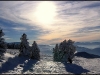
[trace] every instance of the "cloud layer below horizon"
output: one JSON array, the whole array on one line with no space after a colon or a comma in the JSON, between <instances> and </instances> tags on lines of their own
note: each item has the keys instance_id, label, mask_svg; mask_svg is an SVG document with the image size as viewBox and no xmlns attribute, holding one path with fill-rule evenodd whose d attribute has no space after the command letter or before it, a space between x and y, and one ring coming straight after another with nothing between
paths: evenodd
<instances>
[{"instance_id":1,"label":"cloud layer below horizon","mask_svg":"<svg viewBox=\"0 0 100 75\"><path fill-rule=\"evenodd\" d=\"M53 44L58 43L66 39L66 40L71 39L75 41L100 41L100 2L98 1L1 1L0 4L0 27L4 30L6 42L19 42L20 40L21 35L24 33L26 33L30 43L32 44L33 41L37 41L38 44Z\"/></svg>"}]
</instances>

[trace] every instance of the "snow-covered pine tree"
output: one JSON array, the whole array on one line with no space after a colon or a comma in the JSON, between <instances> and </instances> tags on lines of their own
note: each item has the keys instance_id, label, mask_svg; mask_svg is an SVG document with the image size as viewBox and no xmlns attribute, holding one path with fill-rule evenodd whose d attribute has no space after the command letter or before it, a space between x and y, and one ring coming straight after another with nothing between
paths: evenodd
<instances>
[{"instance_id":1,"label":"snow-covered pine tree","mask_svg":"<svg viewBox=\"0 0 100 75\"><path fill-rule=\"evenodd\" d=\"M30 55L30 51L29 42L28 43L27 39L28 41L27 36L24 32L20 39L21 40L20 47L20 51L19 49L20 53L19 56L22 55L30 56L28 55Z\"/></svg>"},{"instance_id":2,"label":"snow-covered pine tree","mask_svg":"<svg viewBox=\"0 0 100 75\"><path fill-rule=\"evenodd\" d=\"M6 52L7 46L5 42L5 39L1 37L5 35L1 28L0 29L0 58L2 58L4 53Z\"/></svg>"},{"instance_id":3,"label":"snow-covered pine tree","mask_svg":"<svg viewBox=\"0 0 100 75\"><path fill-rule=\"evenodd\" d=\"M59 44L59 48L60 52L59 53L60 61L64 61L65 59L64 60L66 48L67 43L65 39L64 41Z\"/></svg>"},{"instance_id":4,"label":"snow-covered pine tree","mask_svg":"<svg viewBox=\"0 0 100 75\"><path fill-rule=\"evenodd\" d=\"M68 62L72 63L72 60L74 56L74 54L76 50L75 46L73 45L74 43L75 42L69 39L68 41L65 40L59 44L59 48L58 49L58 44L56 44L55 48L53 48L54 53L53 51L54 55L53 59L54 57L54 60L59 61L67 61L65 62L70 61Z\"/></svg>"},{"instance_id":5,"label":"snow-covered pine tree","mask_svg":"<svg viewBox=\"0 0 100 75\"><path fill-rule=\"evenodd\" d=\"M73 45L74 43L75 42L69 39L66 43L66 47L64 51L63 57L63 61L70 61L68 62L72 63L72 60L74 56L74 54L76 50L75 46ZM64 44L63 43L63 45L64 45Z\"/></svg>"},{"instance_id":6,"label":"snow-covered pine tree","mask_svg":"<svg viewBox=\"0 0 100 75\"><path fill-rule=\"evenodd\" d=\"M69 50L68 54L68 58L69 62L72 62L72 60L74 56L76 49L77 48L73 45L75 41L73 41L69 39L68 42L68 50Z\"/></svg>"},{"instance_id":7,"label":"snow-covered pine tree","mask_svg":"<svg viewBox=\"0 0 100 75\"><path fill-rule=\"evenodd\" d=\"M59 48L57 43L54 49L53 47L53 60L55 61L59 61L60 60L59 57Z\"/></svg>"},{"instance_id":8,"label":"snow-covered pine tree","mask_svg":"<svg viewBox=\"0 0 100 75\"><path fill-rule=\"evenodd\" d=\"M59 49L62 50L63 43L62 41L59 45Z\"/></svg>"},{"instance_id":9,"label":"snow-covered pine tree","mask_svg":"<svg viewBox=\"0 0 100 75\"><path fill-rule=\"evenodd\" d=\"M40 49L38 47L37 43L34 41L31 48L31 58L39 60L40 58Z\"/></svg>"}]
</instances>

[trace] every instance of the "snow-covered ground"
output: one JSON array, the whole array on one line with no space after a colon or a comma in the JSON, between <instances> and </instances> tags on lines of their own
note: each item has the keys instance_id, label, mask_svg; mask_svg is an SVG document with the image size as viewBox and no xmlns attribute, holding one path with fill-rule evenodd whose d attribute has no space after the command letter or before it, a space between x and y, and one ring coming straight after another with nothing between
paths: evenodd
<instances>
[{"instance_id":1,"label":"snow-covered ground","mask_svg":"<svg viewBox=\"0 0 100 75\"><path fill-rule=\"evenodd\" d=\"M73 64L62 62L64 63L58 62L54 62L52 56L48 55L45 55L41 53L41 57L40 61L34 60L27 57L18 57L18 52L19 54L18 50L11 50L9 48L5 54L3 59L0 59L0 73L3 74L74 74L72 73L77 74L100 74L100 58L89 59L81 57L74 56L76 57L73 60Z\"/></svg>"}]
</instances>

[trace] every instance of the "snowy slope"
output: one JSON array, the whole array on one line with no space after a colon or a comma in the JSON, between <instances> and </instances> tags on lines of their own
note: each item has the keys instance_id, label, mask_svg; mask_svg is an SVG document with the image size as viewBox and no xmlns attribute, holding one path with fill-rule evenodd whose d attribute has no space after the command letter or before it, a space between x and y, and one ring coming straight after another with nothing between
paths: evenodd
<instances>
[{"instance_id":1,"label":"snowy slope","mask_svg":"<svg viewBox=\"0 0 100 75\"><path fill-rule=\"evenodd\" d=\"M87 48L83 47L76 46L76 50L79 52L86 52L92 54L99 55L100 57L100 47L92 49Z\"/></svg>"},{"instance_id":2,"label":"snowy slope","mask_svg":"<svg viewBox=\"0 0 100 75\"><path fill-rule=\"evenodd\" d=\"M74 74L72 73L77 74L100 74L100 58L89 59L81 57L74 56L76 57L73 60L73 64L68 63L54 62L52 56L41 54L41 57L40 61L35 60L31 59L27 58L29 57L20 57L16 56L18 55L18 50L14 51L16 50L8 50L6 54L5 52L5 56L4 59L0 60L0 73L5 74Z\"/></svg>"}]
</instances>

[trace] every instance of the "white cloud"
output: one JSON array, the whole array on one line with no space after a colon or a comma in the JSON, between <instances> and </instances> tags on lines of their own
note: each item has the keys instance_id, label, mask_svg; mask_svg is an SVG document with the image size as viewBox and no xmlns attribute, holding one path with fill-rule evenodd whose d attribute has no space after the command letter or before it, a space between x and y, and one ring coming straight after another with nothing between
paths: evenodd
<instances>
[{"instance_id":1,"label":"white cloud","mask_svg":"<svg viewBox=\"0 0 100 75\"><path fill-rule=\"evenodd\" d=\"M58 37L62 39L66 39L67 37L71 38L76 39L76 38L68 34L72 34L75 35L77 34L73 34L73 33L81 28L88 27L94 27L100 25L100 8L99 6L94 8L90 7L86 7L86 6L90 6L97 3L100 3L99 1L67 1L69 2L65 1L50 1L53 2L55 4L56 8L56 15L54 21L54 23L53 23L49 25L50 24L43 25L39 22L38 22L34 16L35 11L36 13L36 8L39 2L40 4L41 2L42 1L37 2L39 1L20 1L22 2L17 1L5 2L7 1L4 2L0 2L0 17L13 21L19 23L27 23L29 25L34 27L34 26L38 27L36 30L40 30L38 29L39 27L41 30L45 30L50 32L49 33L45 33L41 35L39 35L38 39L43 39L47 40L47 43L49 39L50 40L58 38ZM27 30L27 29L23 27L19 28L21 27L16 27L12 29L19 31L20 31L24 30L23 31ZM93 36L95 36L96 33L100 33L96 31L95 31L94 35L91 34L91 38ZM85 33L86 35L90 34L90 31L89 33ZM42 41L38 40L42 43L44 41L40 40ZM31 29L29 30L34 30L35 28ZM86 38L89 36L83 36ZM80 38L81 41L84 38ZM95 38L98 37L97 35ZM78 36L77 39L78 41ZM93 31L92 29L91 31Z\"/></svg>"},{"instance_id":2,"label":"white cloud","mask_svg":"<svg viewBox=\"0 0 100 75\"><path fill-rule=\"evenodd\" d=\"M10 37L5 35L6 36L1 37L5 39L5 42L7 40L11 40L11 38Z\"/></svg>"},{"instance_id":3,"label":"white cloud","mask_svg":"<svg viewBox=\"0 0 100 75\"><path fill-rule=\"evenodd\" d=\"M12 38L10 38L5 38L5 40L8 40Z\"/></svg>"},{"instance_id":4,"label":"white cloud","mask_svg":"<svg viewBox=\"0 0 100 75\"><path fill-rule=\"evenodd\" d=\"M96 8L87 8L85 6L91 5L95 3L98 3L98 2L88 2L87 0L86 2L79 2L79 3L78 2L68 3L68 5L67 4L62 4L58 6L58 15L56 19L56 23L52 25L51 32L49 35L48 34L46 34L40 37L41 38L43 39L44 38L48 39L49 41L50 39L54 39L55 38L56 39L58 37L63 39L72 38L72 39L78 40L78 37L76 38L76 37L74 37L74 35L77 35L77 33L76 34L73 33L81 28L84 28L84 27L94 27L100 25L100 18L99 17L100 17L100 7L96 7ZM82 37L84 36L84 38L80 38L80 42L82 39L87 38L88 41L90 39L92 40L92 39L97 39L98 36L95 34L100 33L100 32L97 31L91 30L91 32L85 33L84 34L80 35ZM94 38L88 38L89 36L85 36L85 35L89 35L91 33L91 35L90 36ZM73 34L73 36L71 36L67 34ZM92 31L94 31L93 33ZM86 34L84 35L84 34ZM96 36L94 37L94 36ZM64 10L64 11L63 11ZM81 33L80 33L81 34ZM93 34L93 35L92 35Z\"/></svg>"},{"instance_id":5,"label":"white cloud","mask_svg":"<svg viewBox=\"0 0 100 75\"><path fill-rule=\"evenodd\" d=\"M18 31L22 31L23 30L24 31L28 29L20 27L19 28L17 27L13 27L15 28L11 28Z\"/></svg>"}]
</instances>

